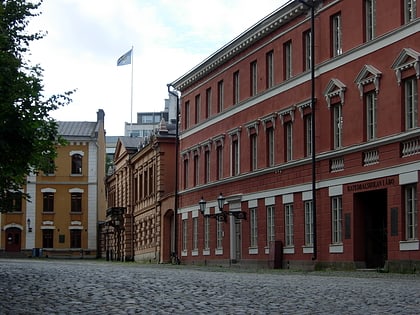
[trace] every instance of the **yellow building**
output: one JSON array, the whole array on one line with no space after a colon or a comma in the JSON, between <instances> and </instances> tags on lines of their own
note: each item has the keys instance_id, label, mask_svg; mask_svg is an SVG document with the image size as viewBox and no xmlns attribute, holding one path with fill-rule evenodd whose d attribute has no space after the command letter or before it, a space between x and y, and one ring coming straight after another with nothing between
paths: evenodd
<instances>
[{"instance_id":1,"label":"yellow building","mask_svg":"<svg viewBox=\"0 0 420 315\"><path fill-rule=\"evenodd\" d=\"M25 201L11 212L1 215L0 224L1 228L0 245L4 254L11 256L20 255L50 257L96 257L98 244L98 223L105 220L105 192L104 188L105 168L105 148L104 111L100 109L97 113L97 122L59 122L58 133L67 140L67 145L57 148L56 168L53 173L47 174L42 172L30 174L27 178L27 185L23 188L31 197L29 201Z\"/></svg>"}]
</instances>

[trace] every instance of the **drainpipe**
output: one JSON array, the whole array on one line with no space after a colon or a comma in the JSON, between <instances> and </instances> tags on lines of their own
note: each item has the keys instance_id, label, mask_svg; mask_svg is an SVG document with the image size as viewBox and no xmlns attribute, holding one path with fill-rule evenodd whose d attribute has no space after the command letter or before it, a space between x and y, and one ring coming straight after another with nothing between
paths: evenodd
<instances>
[{"instance_id":1,"label":"drainpipe","mask_svg":"<svg viewBox=\"0 0 420 315\"><path fill-rule=\"evenodd\" d=\"M179 257L178 254L178 214L179 198L178 193L179 165L179 97L178 93L173 92L176 91L172 85L167 83L168 93L176 97L177 101L176 108L176 125L175 148L176 153L175 162L176 166L175 167L175 185L174 219L174 239L175 247L174 249L175 253L175 257ZM175 90L171 90L171 86L173 89Z\"/></svg>"}]
</instances>

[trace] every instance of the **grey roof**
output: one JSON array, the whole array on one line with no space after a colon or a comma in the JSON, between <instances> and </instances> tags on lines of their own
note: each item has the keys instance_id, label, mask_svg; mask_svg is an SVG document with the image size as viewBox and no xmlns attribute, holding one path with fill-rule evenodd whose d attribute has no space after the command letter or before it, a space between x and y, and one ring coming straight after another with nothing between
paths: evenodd
<instances>
[{"instance_id":1,"label":"grey roof","mask_svg":"<svg viewBox=\"0 0 420 315\"><path fill-rule=\"evenodd\" d=\"M97 124L97 122L67 121L58 121L58 133L63 136L71 136L90 137L95 135L96 128Z\"/></svg>"},{"instance_id":2,"label":"grey roof","mask_svg":"<svg viewBox=\"0 0 420 315\"><path fill-rule=\"evenodd\" d=\"M119 137L119 138L123 145L126 149L134 148L137 149L142 139L138 137L134 137L122 136L123 137Z\"/></svg>"}]
</instances>

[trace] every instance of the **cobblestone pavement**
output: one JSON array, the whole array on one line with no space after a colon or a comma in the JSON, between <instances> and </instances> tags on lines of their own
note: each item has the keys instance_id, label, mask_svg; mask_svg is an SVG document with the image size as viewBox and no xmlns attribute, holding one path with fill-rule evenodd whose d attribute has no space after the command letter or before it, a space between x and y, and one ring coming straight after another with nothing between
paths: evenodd
<instances>
[{"instance_id":1,"label":"cobblestone pavement","mask_svg":"<svg viewBox=\"0 0 420 315\"><path fill-rule=\"evenodd\" d=\"M383 274L374 272L319 272L263 271L255 272L224 268L214 268L162 265L144 265L136 263L123 263L81 260L66 261L62 260L30 259L0 259L0 314L420 314L420 275Z\"/></svg>"}]
</instances>

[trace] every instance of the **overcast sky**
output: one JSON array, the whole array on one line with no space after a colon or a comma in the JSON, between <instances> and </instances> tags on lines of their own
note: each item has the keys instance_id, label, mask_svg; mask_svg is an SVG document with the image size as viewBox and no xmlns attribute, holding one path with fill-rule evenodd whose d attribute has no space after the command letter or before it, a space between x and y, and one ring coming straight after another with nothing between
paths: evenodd
<instances>
[{"instance_id":1,"label":"overcast sky","mask_svg":"<svg viewBox=\"0 0 420 315\"><path fill-rule=\"evenodd\" d=\"M167 85L187 72L225 44L284 4L287 0L152 0L45 0L40 8L41 16L34 18L30 25L30 30L40 30L49 32L44 39L31 43L31 64L39 63L44 70L45 97L74 89L78 89L70 105L51 114L56 120L77 121L95 121L97 109L105 110L105 128L108 135L124 135L124 122L131 122L131 65L117 67L116 64L119 57L134 47L133 62L134 77L133 110L133 122L136 122L136 113L143 111L162 111L164 107L164 99L168 98Z\"/></svg>"}]
</instances>

